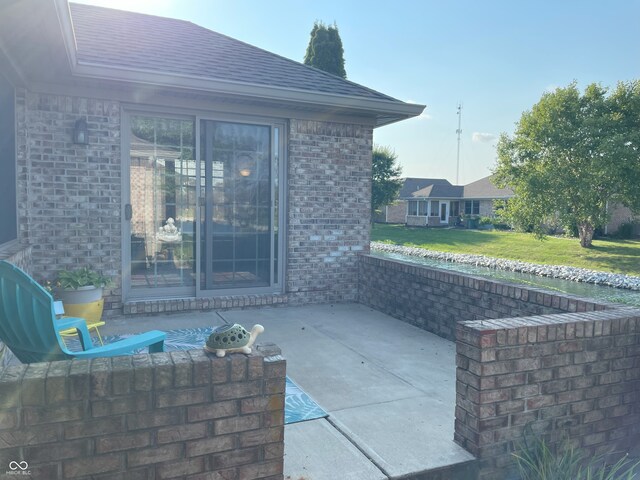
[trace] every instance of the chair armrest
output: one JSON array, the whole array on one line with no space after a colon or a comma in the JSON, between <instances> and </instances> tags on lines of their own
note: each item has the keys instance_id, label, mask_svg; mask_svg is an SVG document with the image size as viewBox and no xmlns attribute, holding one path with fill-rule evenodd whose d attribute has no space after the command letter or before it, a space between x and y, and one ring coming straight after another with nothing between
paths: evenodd
<instances>
[{"instance_id":1,"label":"chair armrest","mask_svg":"<svg viewBox=\"0 0 640 480\"><path fill-rule=\"evenodd\" d=\"M81 318L69 317L53 321L57 331L66 330L66 329L75 328L78 334L83 350L89 350L94 348L85 320Z\"/></svg>"},{"instance_id":2,"label":"chair armrest","mask_svg":"<svg viewBox=\"0 0 640 480\"><path fill-rule=\"evenodd\" d=\"M99 347L95 347L81 352L74 352L74 356L78 358L90 358L111 356L124 355L129 354L136 350L148 347L149 353L161 352L164 351L164 341L166 337L166 333L155 330L136 335L125 339Z\"/></svg>"}]
</instances>

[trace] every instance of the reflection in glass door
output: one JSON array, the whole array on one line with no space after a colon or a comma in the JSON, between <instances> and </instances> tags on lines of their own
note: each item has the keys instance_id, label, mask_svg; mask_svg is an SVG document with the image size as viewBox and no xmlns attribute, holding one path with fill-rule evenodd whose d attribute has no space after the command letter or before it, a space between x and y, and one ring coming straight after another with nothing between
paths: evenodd
<instances>
[{"instance_id":1,"label":"reflection in glass door","mask_svg":"<svg viewBox=\"0 0 640 480\"><path fill-rule=\"evenodd\" d=\"M278 228L280 223L278 178L279 170L280 127L268 125L253 125L204 120L200 123L200 148L201 174L204 180L200 193L203 198L200 255L200 287L201 291L248 289L257 290L271 288L279 284L278 256Z\"/></svg>"},{"instance_id":2,"label":"reflection in glass door","mask_svg":"<svg viewBox=\"0 0 640 480\"><path fill-rule=\"evenodd\" d=\"M196 163L194 157L194 122L189 120L143 116L130 116L129 152L130 156L130 197L125 213L130 236L128 254L128 282L129 292L133 297L154 296L175 296L181 294L193 294L195 290L195 251Z\"/></svg>"}]
</instances>

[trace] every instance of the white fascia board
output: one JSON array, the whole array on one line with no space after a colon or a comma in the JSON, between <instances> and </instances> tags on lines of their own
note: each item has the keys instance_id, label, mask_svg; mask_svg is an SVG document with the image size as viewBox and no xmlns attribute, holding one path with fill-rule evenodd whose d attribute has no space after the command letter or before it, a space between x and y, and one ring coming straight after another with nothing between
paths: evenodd
<instances>
[{"instance_id":1,"label":"white fascia board","mask_svg":"<svg viewBox=\"0 0 640 480\"><path fill-rule=\"evenodd\" d=\"M54 4L64 43L70 67L71 67L72 72L77 64L77 47L69 5L67 0L54 0Z\"/></svg>"}]
</instances>

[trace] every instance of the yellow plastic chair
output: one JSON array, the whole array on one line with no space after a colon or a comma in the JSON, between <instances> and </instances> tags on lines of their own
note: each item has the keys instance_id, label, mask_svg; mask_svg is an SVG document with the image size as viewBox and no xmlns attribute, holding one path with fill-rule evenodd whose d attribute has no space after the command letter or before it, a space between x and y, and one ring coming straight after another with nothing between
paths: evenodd
<instances>
[{"instance_id":1,"label":"yellow plastic chair","mask_svg":"<svg viewBox=\"0 0 640 480\"><path fill-rule=\"evenodd\" d=\"M88 331L95 330L99 341L101 345L104 345L101 335L98 328L105 325L104 321L95 319L100 317L97 313L97 311L102 312L104 299L102 299L97 302L93 302L100 305L95 305L96 315L91 312L87 312L85 308L82 312L86 315L82 315L78 312L74 311L73 305L67 307L68 312L65 312L64 304L60 301L55 301L54 306L57 318L61 320L67 318L66 313L69 313L72 318L84 318ZM74 336L78 335L78 330L75 328L70 328L59 331L59 332L62 337Z\"/></svg>"}]
</instances>

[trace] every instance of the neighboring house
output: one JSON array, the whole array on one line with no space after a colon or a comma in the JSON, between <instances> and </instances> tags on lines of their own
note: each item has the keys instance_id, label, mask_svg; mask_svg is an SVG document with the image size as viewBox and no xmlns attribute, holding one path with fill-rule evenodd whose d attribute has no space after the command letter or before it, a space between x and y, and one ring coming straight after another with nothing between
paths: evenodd
<instances>
[{"instance_id":1,"label":"neighboring house","mask_svg":"<svg viewBox=\"0 0 640 480\"><path fill-rule=\"evenodd\" d=\"M356 299L357 255L369 249L372 129L421 114L424 106L409 104L343 79L287 59L185 21L52 0L3 1L0 11L0 203L0 258L10 258L40 279L52 279L59 269L90 265L116 279L105 304L107 311L128 313L302 302L348 301ZM159 230L172 217L179 232L170 236Z\"/></svg>"},{"instance_id":2,"label":"neighboring house","mask_svg":"<svg viewBox=\"0 0 640 480\"><path fill-rule=\"evenodd\" d=\"M408 178L404 179L397 201L383 208L384 217L382 221L389 223L404 223L411 226L439 226L456 225L461 215L476 216L494 216L494 201L499 200L505 200L513 196L513 192L509 189L500 189L493 185L489 176L464 186L454 185L444 179Z\"/></svg>"}]
</instances>

